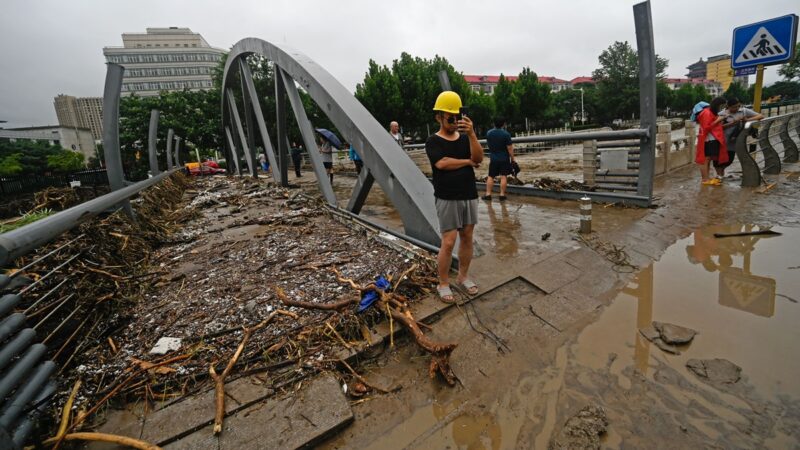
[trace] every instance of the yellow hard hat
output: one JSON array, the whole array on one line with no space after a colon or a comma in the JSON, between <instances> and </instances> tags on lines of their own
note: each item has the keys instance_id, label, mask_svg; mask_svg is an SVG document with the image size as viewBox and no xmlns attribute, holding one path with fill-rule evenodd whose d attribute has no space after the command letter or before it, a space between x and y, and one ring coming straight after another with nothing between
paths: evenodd
<instances>
[{"instance_id":1,"label":"yellow hard hat","mask_svg":"<svg viewBox=\"0 0 800 450\"><path fill-rule=\"evenodd\" d=\"M437 98L433 110L447 112L453 114L459 114L462 103L460 96L456 92L450 91L442 91Z\"/></svg>"}]
</instances>

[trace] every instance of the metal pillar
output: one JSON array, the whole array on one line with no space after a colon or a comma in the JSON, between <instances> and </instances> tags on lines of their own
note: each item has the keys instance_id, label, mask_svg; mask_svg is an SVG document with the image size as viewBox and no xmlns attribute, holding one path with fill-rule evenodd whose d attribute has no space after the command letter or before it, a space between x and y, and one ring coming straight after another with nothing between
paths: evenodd
<instances>
[{"instance_id":1,"label":"metal pillar","mask_svg":"<svg viewBox=\"0 0 800 450\"><path fill-rule=\"evenodd\" d=\"M240 66L240 76L242 79L245 90L245 98L249 98L252 109L261 138L265 153L273 170L272 171L273 180L277 183L282 184L280 171L276 169L278 166L275 154L270 137L268 133L258 97L249 67L244 61ZM248 131L250 130L248 124Z\"/></svg>"},{"instance_id":2,"label":"metal pillar","mask_svg":"<svg viewBox=\"0 0 800 450\"><path fill-rule=\"evenodd\" d=\"M122 66L108 62L103 101L103 148L110 189L114 191L120 189L124 186L124 174L121 160L118 125L120 94L124 70Z\"/></svg>"},{"instance_id":3,"label":"metal pillar","mask_svg":"<svg viewBox=\"0 0 800 450\"><path fill-rule=\"evenodd\" d=\"M734 145L735 152L739 160L742 170L742 179L741 186L746 187L757 187L761 185L762 179L760 170L756 162L747 148L747 131L746 129L741 132Z\"/></svg>"},{"instance_id":4,"label":"metal pillar","mask_svg":"<svg viewBox=\"0 0 800 450\"><path fill-rule=\"evenodd\" d=\"M640 141L640 150L639 175L636 194L652 199L655 165L656 108L656 65L650 1L646 1L633 6L637 41L637 48L639 64L640 128L648 130L649 135Z\"/></svg>"},{"instance_id":5,"label":"metal pillar","mask_svg":"<svg viewBox=\"0 0 800 450\"><path fill-rule=\"evenodd\" d=\"M324 111L347 141L355 146L363 157L364 167L369 170L398 211L403 222L406 234L434 245L439 245L440 239L432 186L405 152L397 151L397 145L383 127L355 98L352 93L319 65L298 51L254 38L245 38L234 45L229 54L223 76L223 86L230 87L237 65L236 58L256 54L266 56L291 81L297 82ZM230 118L223 109L223 125L230 126ZM316 145L308 147L310 156L314 152ZM278 138L278 146L286 140ZM221 107L229 100L223 98ZM227 92L223 90L223 97L228 96Z\"/></svg>"},{"instance_id":6,"label":"metal pillar","mask_svg":"<svg viewBox=\"0 0 800 450\"><path fill-rule=\"evenodd\" d=\"M776 119L768 122L762 125L759 131L758 144L764 156L764 168L762 172L766 174L779 174L781 170L781 162L780 157L770 141L770 131L773 125L780 119Z\"/></svg>"},{"instance_id":7,"label":"metal pillar","mask_svg":"<svg viewBox=\"0 0 800 450\"><path fill-rule=\"evenodd\" d=\"M277 125L278 165L277 169L280 171L281 185L288 186L288 162L289 158L287 144L288 136L286 110L286 91L284 88L284 74L278 67L274 72L276 111ZM309 154L316 150L316 146L308 148Z\"/></svg>"},{"instance_id":8,"label":"metal pillar","mask_svg":"<svg viewBox=\"0 0 800 450\"><path fill-rule=\"evenodd\" d=\"M170 128L167 133L167 140L166 155L167 169L172 171L173 167L172 156L172 152L174 137L174 131Z\"/></svg>"},{"instance_id":9,"label":"metal pillar","mask_svg":"<svg viewBox=\"0 0 800 450\"><path fill-rule=\"evenodd\" d=\"M119 139L119 111L120 95L124 70L122 66L112 63L107 63L107 72L104 89L103 108L103 146L108 179L111 192L121 189L125 186L124 179L124 173L121 159ZM123 209L129 217L133 218L133 212L129 202L126 198L122 204Z\"/></svg>"},{"instance_id":10,"label":"metal pillar","mask_svg":"<svg viewBox=\"0 0 800 450\"><path fill-rule=\"evenodd\" d=\"M175 148L174 159L175 167L179 168L180 167L182 166L180 156L179 157L180 154L182 139L180 136L175 136Z\"/></svg>"},{"instance_id":11,"label":"metal pillar","mask_svg":"<svg viewBox=\"0 0 800 450\"><path fill-rule=\"evenodd\" d=\"M154 108L151 112L148 137L148 149L150 170L151 176L155 176L160 173L158 165L157 152L157 131L160 112Z\"/></svg>"},{"instance_id":12,"label":"metal pillar","mask_svg":"<svg viewBox=\"0 0 800 450\"><path fill-rule=\"evenodd\" d=\"M258 169L260 168L257 158L258 155L256 150L255 141L255 135L253 121L253 109L251 99L247 94L247 90L245 80L245 73L243 68L248 65L245 58L239 58L240 70L240 81L244 110L247 143L251 158L254 162L254 169L252 173L253 178L257 178Z\"/></svg>"},{"instance_id":13,"label":"metal pillar","mask_svg":"<svg viewBox=\"0 0 800 450\"><path fill-rule=\"evenodd\" d=\"M347 206L347 210L355 214L359 214L374 183L375 179L369 170L363 167L358 177L356 184L355 184L351 198Z\"/></svg>"},{"instance_id":14,"label":"metal pillar","mask_svg":"<svg viewBox=\"0 0 800 450\"><path fill-rule=\"evenodd\" d=\"M444 91L448 91L452 90L448 74L446 70L441 70L438 74L438 76L442 90Z\"/></svg>"},{"instance_id":15,"label":"metal pillar","mask_svg":"<svg viewBox=\"0 0 800 450\"><path fill-rule=\"evenodd\" d=\"M233 138L229 127L225 126L226 141L230 149L231 153L231 159L233 159L236 174L240 176L243 174L240 167L240 160L237 151L236 144ZM228 163L228 164L230 168L230 163Z\"/></svg>"},{"instance_id":16,"label":"metal pillar","mask_svg":"<svg viewBox=\"0 0 800 450\"><path fill-rule=\"evenodd\" d=\"M798 147L790 136L789 130L790 124L793 119L800 119L800 114L795 114L787 119L780 131L780 136L784 150L784 157L783 162L790 163L798 162Z\"/></svg>"},{"instance_id":17,"label":"metal pillar","mask_svg":"<svg viewBox=\"0 0 800 450\"><path fill-rule=\"evenodd\" d=\"M292 79L284 73L282 75L283 85L295 117L314 172L316 176L320 190L327 203L333 206L337 206L337 200L328 176L323 165L321 156L317 148L315 137L315 132L308 118L304 108L298 91Z\"/></svg>"},{"instance_id":18,"label":"metal pillar","mask_svg":"<svg viewBox=\"0 0 800 450\"><path fill-rule=\"evenodd\" d=\"M233 120L233 125L235 129L237 141L243 153L251 175L255 177L258 175L254 163L252 153L247 144L247 138L244 133L236 102L231 88L227 88L227 97L229 104L229 110Z\"/></svg>"}]
</instances>

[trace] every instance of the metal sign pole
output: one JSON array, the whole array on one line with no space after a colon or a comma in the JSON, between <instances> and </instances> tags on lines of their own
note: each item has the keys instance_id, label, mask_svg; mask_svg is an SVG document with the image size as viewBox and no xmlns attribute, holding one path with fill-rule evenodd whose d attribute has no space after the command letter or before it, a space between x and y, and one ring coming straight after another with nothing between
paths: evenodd
<instances>
[{"instance_id":1,"label":"metal sign pole","mask_svg":"<svg viewBox=\"0 0 800 450\"><path fill-rule=\"evenodd\" d=\"M761 111L762 91L763 81L764 65L758 65L757 68L755 85L754 86L754 91L753 108L755 112L760 113Z\"/></svg>"}]
</instances>

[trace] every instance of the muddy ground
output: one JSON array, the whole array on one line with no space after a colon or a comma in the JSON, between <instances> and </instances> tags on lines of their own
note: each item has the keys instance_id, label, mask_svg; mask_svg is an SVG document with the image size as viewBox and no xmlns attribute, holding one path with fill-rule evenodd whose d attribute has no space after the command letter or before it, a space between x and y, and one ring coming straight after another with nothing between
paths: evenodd
<instances>
[{"instance_id":1,"label":"muddy ground","mask_svg":"<svg viewBox=\"0 0 800 450\"><path fill-rule=\"evenodd\" d=\"M469 306L447 312L435 325L434 335L461 343L453 355L454 369L461 383L453 390L419 376L422 364L414 347L403 347L365 365L366 376L375 383L405 386L399 393L378 396L353 408L357 419L346 430L329 440L322 448L458 448L481 449L522 448L636 448L795 448L800 446L800 375L797 321L800 317L799 296L800 185L797 167L789 165L775 180L777 188L764 194L739 187L735 173L719 188L700 187L694 167L674 173L657 184L658 207L651 210L625 210L594 205L594 233L587 246L575 239L579 213L574 203L512 197L507 203L480 203L476 240L486 253L474 261L473 270L486 292ZM699 333L690 344L678 346L679 355L665 352L644 338L640 331L656 320L692 328ZM741 370L728 380L698 375L690 366L720 359ZM714 238L714 233L748 232L769 229L784 233L774 237ZM389 224L395 219L382 213L384 205L378 200L364 209ZM627 265L609 263L608 250L622 249Z\"/></svg>"}]
</instances>

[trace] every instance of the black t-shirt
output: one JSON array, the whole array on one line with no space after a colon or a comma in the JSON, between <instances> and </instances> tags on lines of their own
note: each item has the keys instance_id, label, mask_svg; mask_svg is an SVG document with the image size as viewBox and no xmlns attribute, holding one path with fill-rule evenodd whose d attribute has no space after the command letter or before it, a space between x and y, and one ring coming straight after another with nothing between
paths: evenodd
<instances>
[{"instance_id":1,"label":"black t-shirt","mask_svg":"<svg viewBox=\"0 0 800 450\"><path fill-rule=\"evenodd\" d=\"M458 140L452 141L447 140L437 135L431 135L426 142L426 152L432 167L434 194L436 198L447 200L468 200L477 199L478 195L475 180L475 175L472 165L453 170L437 170L435 163L445 157L457 159L471 159L469 139L466 134L461 134Z\"/></svg>"}]
</instances>

